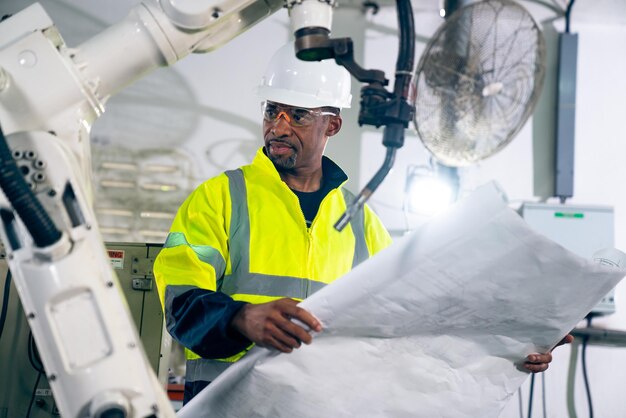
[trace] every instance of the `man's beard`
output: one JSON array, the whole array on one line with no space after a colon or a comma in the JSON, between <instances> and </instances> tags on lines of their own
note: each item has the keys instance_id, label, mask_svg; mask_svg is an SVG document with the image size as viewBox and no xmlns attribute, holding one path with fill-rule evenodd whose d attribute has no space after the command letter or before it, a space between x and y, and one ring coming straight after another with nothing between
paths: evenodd
<instances>
[{"instance_id":1,"label":"man's beard","mask_svg":"<svg viewBox=\"0 0 626 418\"><path fill-rule=\"evenodd\" d=\"M275 156L268 152L268 157L279 171L285 171L293 169L295 166L297 158L297 154L295 151L289 156Z\"/></svg>"}]
</instances>

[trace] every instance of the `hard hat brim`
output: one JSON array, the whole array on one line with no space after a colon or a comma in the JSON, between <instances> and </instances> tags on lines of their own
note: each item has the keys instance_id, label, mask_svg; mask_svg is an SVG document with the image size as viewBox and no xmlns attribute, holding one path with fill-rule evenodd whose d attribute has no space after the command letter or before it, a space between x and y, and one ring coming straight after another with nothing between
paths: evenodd
<instances>
[{"instance_id":1,"label":"hard hat brim","mask_svg":"<svg viewBox=\"0 0 626 418\"><path fill-rule=\"evenodd\" d=\"M264 86L259 86L257 89L257 95L263 100L267 100L287 105L309 108L327 107L350 108L352 95L350 95L343 100L326 97L318 97L307 94L304 94L290 90Z\"/></svg>"}]
</instances>

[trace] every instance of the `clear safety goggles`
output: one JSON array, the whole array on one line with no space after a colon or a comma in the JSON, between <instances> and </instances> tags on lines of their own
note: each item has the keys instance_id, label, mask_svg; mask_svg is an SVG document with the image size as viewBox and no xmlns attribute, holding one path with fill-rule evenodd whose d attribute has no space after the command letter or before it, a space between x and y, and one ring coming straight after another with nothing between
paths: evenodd
<instances>
[{"instance_id":1,"label":"clear safety goggles","mask_svg":"<svg viewBox=\"0 0 626 418\"><path fill-rule=\"evenodd\" d=\"M326 111L281 105L268 101L262 102L262 110L264 121L271 122L277 121L280 117L284 117L287 122L292 126L296 127L309 126L313 124L318 117L326 115L336 115L336 113Z\"/></svg>"}]
</instances>

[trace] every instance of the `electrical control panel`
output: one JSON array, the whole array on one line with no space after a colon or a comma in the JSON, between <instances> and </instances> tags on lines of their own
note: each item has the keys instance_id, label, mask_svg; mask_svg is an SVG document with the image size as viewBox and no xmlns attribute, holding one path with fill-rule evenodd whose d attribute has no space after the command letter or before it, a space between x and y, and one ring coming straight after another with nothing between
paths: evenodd
<instances>
[{"instance_id":1,"label":"electrical control panel","mask_svg":"<svg viewBox=\"0 0 626 418\"><path fill-rule=\"evenodd\" d=\"M612 207L602 206L568 205L535 203L525 203L520 210L522 216L531 228L567 249L582 257L591 259L596 251L606 248L614 248L614 211ZM597 315L607 315L615 312L615 293L612 289L590 312Z\"/></svg>"}]
</instances>

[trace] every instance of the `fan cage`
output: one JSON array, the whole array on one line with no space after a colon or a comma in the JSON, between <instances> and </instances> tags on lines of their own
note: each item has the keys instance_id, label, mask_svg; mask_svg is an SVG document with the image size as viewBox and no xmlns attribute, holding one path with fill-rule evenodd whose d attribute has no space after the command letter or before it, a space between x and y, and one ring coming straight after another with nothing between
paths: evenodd
<instances>
[{"instance_id":1,"label":"fan cage","mask_svg":"<svg viewBox=\"0 0 626 418\"><path fill-rule=\"evenodd\" d=\"M420 59L415 76L416 99L415 126L420 138L428 150L442 163L452 166L467 166L492 155L507 145L521 129L531 114L540 94L545 72L545 42L539 27L531 15L521 5L509 0L485 0L468 5L454 12L432 37Z\"/></svg>"}]
</instances>

